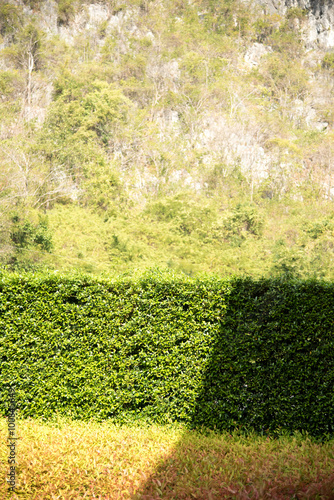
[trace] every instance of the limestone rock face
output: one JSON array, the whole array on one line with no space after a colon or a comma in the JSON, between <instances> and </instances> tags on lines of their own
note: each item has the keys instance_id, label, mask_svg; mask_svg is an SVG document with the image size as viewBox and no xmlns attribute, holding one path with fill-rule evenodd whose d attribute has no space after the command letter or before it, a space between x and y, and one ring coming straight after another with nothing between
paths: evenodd
<instances>
[{"instance_id":1,"label":"limestone rock face","mask_svg":"<svg viewBox=\"0 0 334 500\"><path fill-rule=\"evenodd\" d=\"M244 59L246 63L249 67L255 67L259 65L261 61L262 57L269 53L267 52L272 52L272 51L271 47L263 45L262 43L253 43L248 49L244 57Z\"/></svg>"},{"instance_id":2,"label":"limestone rock face","mask_svg":"<svg viewBox=\"0 0 334 500\"><path fill-rule=\"evenodd\" d=\"M285 1L283 0L257 0L260 5L262 6L266 13L271 14L275 13L279 13L280 14L284 12L285 6Z\"/></svg>"},{"instance_id":3,"label":"limestone rock face","mask_svg":"<svg viewBox=\"0 0 334 500\"><path fill-rule=\"evenodd\" d=\"M57 24L57 11L58 11L56 2L53 0L48 0L41 5L40 22L40 27L47 33L53 35L57 34L58 29Z\"/></svg>"},{"instance_id":4,"label":"limestone rock face","mask_svg":"<svg viewBox=\"0 0 334 500\"><path fill-rule=\"evenodd\" d=\"M322 48L327 49L334 47L334 2L331 0L257 0L267 14L273 13L284 14L288 9L297 7L304 9L308 12L308 21L303 29L305 42L311 47L315 44L319 44Z\"/></svg>"}]
</instances>

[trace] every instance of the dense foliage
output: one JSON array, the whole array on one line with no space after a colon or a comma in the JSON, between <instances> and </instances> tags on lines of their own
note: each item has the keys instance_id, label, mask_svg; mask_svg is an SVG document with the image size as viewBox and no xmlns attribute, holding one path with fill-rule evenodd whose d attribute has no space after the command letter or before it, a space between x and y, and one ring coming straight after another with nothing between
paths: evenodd
<instances>
[{"instance_id":1,"label":"dense foliage","mask_svg":"<svg viewBox=\"0 0 334 500\"><path fill-rule=\"evenodd\" d=\"M21 415L49 418L56 413L83 419L93 418L121 420L145 418L159 422L183 421L190 425L221 429L230 429L240 426L260 431L303 430L315 435L333 434L334 398L333 323L334 289L332 284L309 281L267 280L254 281L249 279L224 281L214 278L191 279L162 274L157 271L139 278L112 280L95 280L82 276L68 277L53 275L3 277L1 283L1 407L4 412L7 398L6 385L15 382Z\"/></svg>"},{"instance_id":2,"label":"dense foliage","mask_svg":"<svg viewBox=\"0 0 334 500\"><path fill-rule=\"evenodd\" d=\"M228 297L226 313L213 347L202 391L198 398L194 421L209 426L216 425L220 430L226 426L225 422L246 425L257 430L294 429L309 430L311 434L324 433L333 433L333 418L334 400L332 390L334 379L334 361L333 357L334 337L332 309L334 304L334 285L315 282L239 279L231 283L231 292Z\"/></svg>"}]
</instances>

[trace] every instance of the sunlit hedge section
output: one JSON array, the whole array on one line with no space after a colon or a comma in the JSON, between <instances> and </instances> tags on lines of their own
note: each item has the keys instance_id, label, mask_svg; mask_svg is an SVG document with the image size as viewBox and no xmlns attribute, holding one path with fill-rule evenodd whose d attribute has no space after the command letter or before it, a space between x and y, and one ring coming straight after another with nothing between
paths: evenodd
<instances>
[{"instance_id":1,"label":"sunlit hedge section","mask_svg":"<svg viewBox=\"0 0 334 500\"><path fill-rule=\"evenodd\" d=\"M163 278L158 274L140 280L113 282L76 278L72 279L54 276L43 278L20 278L3 280L1 296L1 381L16 381L22 414L48 417L56 411L81 418L106 418L142 414L161 420L167 418L188 419L198 392L205 363L210 355L210 347L225 307L225 285L216 281L197 282Z\"/></svg>"},{"instance_id":2,"label":"sunlit hedge section","mask_svg":"<svg viewBox=\"0 0 334 500\"><path fill-rule=\"evenodd\" d=\"M48 419L57 412L77 418L111 418L117 421L138 418L147 418L158 422L179 421L220 429L229 429L239 426L251 427L257 430L304 429L315 435L333 433L334 421L334 335L334 285L314 282L293 282L268 280L254 281L249 279L224 281L215 278L189 279L154 272L139 279L108 280L51 275L43 276L9 276L1 278L0 307L1 407L3 413L7 405L7 383L15 382L20 412L25 416L43 416Z\"/></svg>"}]
</instances>

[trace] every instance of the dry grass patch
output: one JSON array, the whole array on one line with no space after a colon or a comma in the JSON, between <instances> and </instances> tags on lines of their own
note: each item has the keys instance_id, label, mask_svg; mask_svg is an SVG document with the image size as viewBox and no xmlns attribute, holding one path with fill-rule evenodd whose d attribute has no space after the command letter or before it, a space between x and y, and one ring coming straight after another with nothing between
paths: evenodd
<instances>
[{"instance_id":1,"label":"dry grass patch","mask_svg":"<svg viewBox=\"0 0 334 500\"><path fill-rule=\"evenodd\" d=\"M305 438L298 437L275 440L255 436L247 438L229 434L204 436L185 431L180 427L119 427L106 422L102 424L60 421L47 424L32 420L24 420L17 423L17 434L20 438L17 451L17 493L13 494L12 499L76 499L81 498L106 500L147 499L193 499L204 500L228 498L245 499L253 498L300 499L307 498L334 499L334 441L320 444ZM8 449L6 445L7 431L5 419L0 419L0 498L7 498L6 476L8 471L7 462Z\"/></svg>"}]
</instances>

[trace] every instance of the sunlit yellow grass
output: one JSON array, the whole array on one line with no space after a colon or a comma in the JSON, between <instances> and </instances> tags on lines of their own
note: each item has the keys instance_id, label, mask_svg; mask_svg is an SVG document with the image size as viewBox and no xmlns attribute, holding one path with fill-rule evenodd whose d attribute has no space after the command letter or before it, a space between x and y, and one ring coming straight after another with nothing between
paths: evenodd
<instances>
[{"instance_id":1,"label":"sunlit yellow grass","mask_svg":"<svg viewBox=\"0 0 334 500\"><path fill-rule=\"evenodd\" d=\"M56 425L44 425L35 421L25 420L17 423L17 435L21 438L17 448L17 462L18 498L92 498L101 496L105 498L130 498L154 469L157 463L169 453L180 437L180 432L169 430L167 434L163 429L154 427L149 429L118 427L105 424L63 423ZM6 490L5 483L7 454L6 441L7 433L5 421L1 419L1 465L0 498L4 498Z\"/></svg>"},{"instance_id":2,"label":"sunlit yellow grass","mask_svg":"<svg viewBox=\"0 0 334 500\"><path fill-rule=\"evenodd\" d=\"M255 436L247 438L229 434L204 436L185 431L180 427L120 427L107 423L58 422L47 424L31 420L18 420L17 425L17 435L21 438L17 448L17 492L11 498L40 499L74 499L81 498L94 499L178 499L263 498L309 498L334 499L334 441L318 444L299 437L274 440ZM6 445L7 431L5 419L0 419L0 499L8 497L6 481L8 470L7 461L8 449Z\"/></svg>"}]
</instances>

